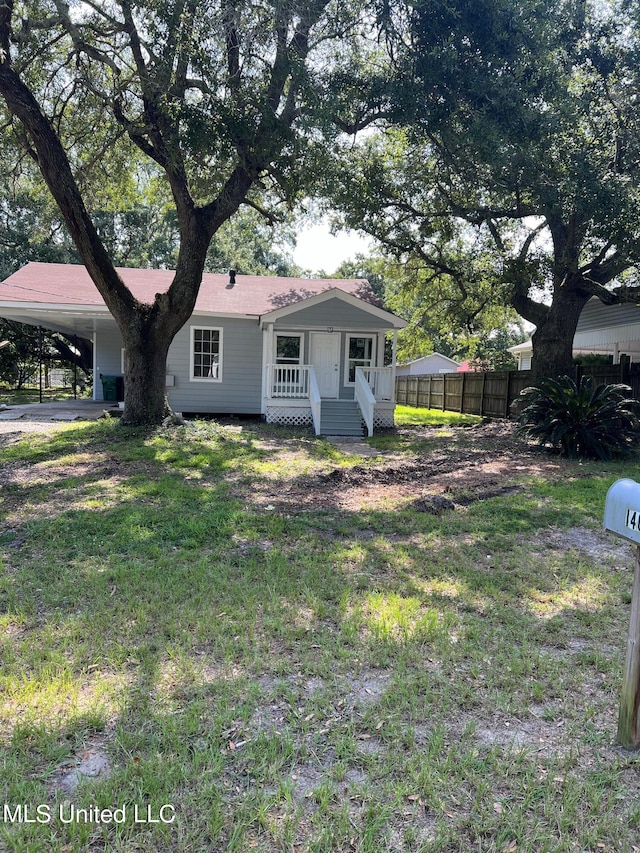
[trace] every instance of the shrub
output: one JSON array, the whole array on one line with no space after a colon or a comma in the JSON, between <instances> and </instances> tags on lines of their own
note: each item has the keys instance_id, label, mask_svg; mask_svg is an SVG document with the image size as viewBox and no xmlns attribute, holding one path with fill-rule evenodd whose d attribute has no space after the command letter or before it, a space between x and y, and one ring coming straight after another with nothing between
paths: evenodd
<instances>
[{"instance_id":1,"label":"shrub","mask_svg":"<svg viewBox=\"0 0 640 853\"><path fill-rule=\"evenodd\" d=\"M523 390L516 404L518 432L540 444L550 445L564 456L571 458L586 458L607 460L630 451L637 443L640 436L639 402L629 399L630 388L624 384L594 386L592 377L582 377L579 387L569 376L558 379L544 379L532 386Z\"/></svg>"}]
</instances>

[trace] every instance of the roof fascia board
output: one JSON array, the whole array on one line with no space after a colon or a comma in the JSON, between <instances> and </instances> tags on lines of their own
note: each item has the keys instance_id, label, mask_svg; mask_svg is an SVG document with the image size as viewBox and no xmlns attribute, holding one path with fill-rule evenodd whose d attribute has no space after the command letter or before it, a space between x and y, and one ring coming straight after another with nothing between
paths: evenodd
<instances>
[{"instance_id":1,"label":"roof fascia board","mask_svg":"<svg viewBox=\"0 0 640 853\"><path fill-rule=\"evenodd\" d=\"M274 324L274 330L279 333L283 331L294 331L325 332L328 330L326 325L319 326L304 324L287 323L282 325ZM391 332L392 329L381 329L377 326L365 327L356 329L352 326L330 326L332 332L347 332L355 334L377 334L381 332Z\"/></svg>"},{"instance_id":2,"label":"roof fascia board","mask_svg":"<svg viewBox=\"0 0 640 853\"><path fill-rule=\"evenodd\" d=\"M32 311L59 312L90 313L92 314L97 313L103 315L110 313L105 305L83 303L79 304L73 303L52 303L6 300L0 300L0 309L6 309L17 308Z\"/></svg>"},{"instance_id":3,"label":"roof fascia board","mask_svg":"<svg viewBox=\"0 0 640 853\"><path fill-rule=\"evenodd\" d=\"M191 322L195 318L201 317L204 318L212 318L235 319L248 320L256 322L260 322L260 316L257 314L250 314L227 312L220 312L199 310L195 310L187 322Z\"/></svg>"},{"instance_id":4,"label":"roof fascia board","mask_svg":"<svg viewBox=\"0 0 640 853\"><path fill-rule=\"evenodd\" d=\"M61 303L51 303L7 301L0 300L0 311L11 311L15 310L46 314L71 314L87 316L97 315L103 318L112 316L106 306L100 305ZM215 312L197 310L193 312L192 317L218 317L250 320L258 322L260 318L258 314L243 314L227 312Z\"/></svg>"}]
</instances>

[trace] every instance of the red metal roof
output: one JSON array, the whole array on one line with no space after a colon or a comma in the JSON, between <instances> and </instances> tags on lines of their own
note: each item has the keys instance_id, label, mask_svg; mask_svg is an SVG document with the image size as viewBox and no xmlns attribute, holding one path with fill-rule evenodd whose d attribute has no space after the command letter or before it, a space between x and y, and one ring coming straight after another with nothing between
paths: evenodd
<instances>
[{"instance_id":1,"label":"red metal roof","mask_svg":"<svg viewBox=\"0 0 640 853\"><path fill-rule=\"evenodd\" d=\"M201 312L258 316L316 295L335 287L380 308L379 303L365 279L307 279L267 276L236 275L235 285L231 285L228 275L204 273L195 310ZM0 284L0 303L28 303L38 305L49 305L99 307L105 304L83 265L76 265L30 262ZM137 299L142 302L152 302L156 293L166 291L172 282L174 271L145 269L119 268L118 273Z\"/></svg>"}]
</instances>

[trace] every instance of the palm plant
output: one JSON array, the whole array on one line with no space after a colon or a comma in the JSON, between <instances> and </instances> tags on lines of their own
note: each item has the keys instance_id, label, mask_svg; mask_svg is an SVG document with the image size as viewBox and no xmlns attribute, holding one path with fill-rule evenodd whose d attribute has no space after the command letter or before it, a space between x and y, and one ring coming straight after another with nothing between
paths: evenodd
<instances>
[{"instance_id":1,"label":"palm plant","mask_svg":"<svg viewBox=\"0 0 640 853\"><path fill-rule=\"evenodd\" d=\"M524 389L516 402L518 433L544 445L550 445L562 455L571 458L587 458L605 460L627 453L636 445L640 436L639 402L629 398L630 387L620 384L600 384L594 387L592 377L582 377L579 386L568 375L558 379L544 379L532 386Z\"/></svg>"}]
</instances>

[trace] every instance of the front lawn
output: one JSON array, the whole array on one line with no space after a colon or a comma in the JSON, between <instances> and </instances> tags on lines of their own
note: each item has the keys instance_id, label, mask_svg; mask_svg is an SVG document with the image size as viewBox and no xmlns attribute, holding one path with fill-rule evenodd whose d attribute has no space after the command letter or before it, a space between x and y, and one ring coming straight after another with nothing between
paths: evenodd
<instances>
[{"instance_id":1,"label":"front lawn","mask_svg":"<svg viewBox=\"0 0 640 853\"><path fill-rule=\"evenodd\" d=\"M4 807L0 851L296 851L544 853L639 850L640 814L638 757L614 744L632 584L633 548L601 532L606 488L620 476L640 479L639 464L570 463L518 443L504 422L437 429L404 420L401 449L364 459L301 431L279 432L256 423L206 423L142 433L111 422L56 427L49 435L0 433L0 739L0 789Z\"/></svg>"}]
</instances>

